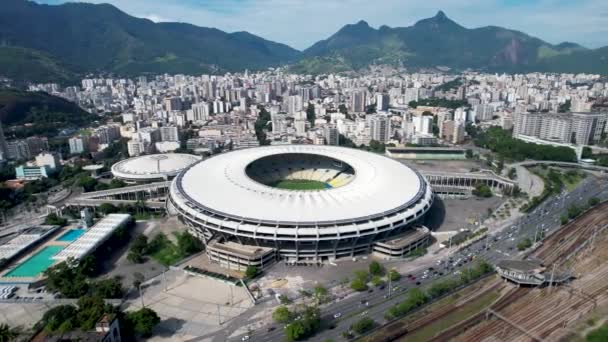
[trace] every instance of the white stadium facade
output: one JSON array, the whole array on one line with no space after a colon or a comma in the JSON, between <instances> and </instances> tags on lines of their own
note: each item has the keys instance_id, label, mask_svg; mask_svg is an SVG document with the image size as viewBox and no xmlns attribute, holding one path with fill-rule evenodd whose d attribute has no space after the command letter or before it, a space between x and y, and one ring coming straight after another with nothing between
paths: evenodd
<instances>
[{"instance_id":1,"label":"white stadium facade","mask_svg":"<svg viewBox=\"0 0 608 342\"><path fill-rule=\"evenodd\" d=\"M189 154L169 153L159 154L145 155L126 159L118 162L111 166L111 170L112 174L115 178L120 179L128 183L146 183L160 181L164 181L172 179L183 170L194 163L198 162L201 158L195 155Z\"/></svg>"},{"instance_id":2,"label":"white stadium facade","mask_svg":"<svg viewBox=\"0 0 608 342\"><path fill-rule=\"evenodd\" d=\"M191 231L205 242L209 257L227 267L241 269L251 265L263 268L278 258L295 263L315 263L373 253L385 258L401 257L415 249L429 243L430 235L428 229L419 224L433 203L433 193L429 183L416 171L403 164L384 156L355 149L320 145L284 145L245 149L218 155L188 166L174 178L170 188L168 201L171 210L177 212L181 220L189 226ZM310 190L282 188L278 184L289 181L322 184L321 188Z\"/></svg>"}]
</instances>

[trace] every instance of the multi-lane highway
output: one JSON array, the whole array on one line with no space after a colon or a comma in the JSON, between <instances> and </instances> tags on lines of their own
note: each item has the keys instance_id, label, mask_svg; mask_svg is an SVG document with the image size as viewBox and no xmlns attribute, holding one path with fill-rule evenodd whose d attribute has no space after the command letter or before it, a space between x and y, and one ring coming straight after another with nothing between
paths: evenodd
<instances>
[{"instance_id":1,"label":"multi-lane highway","mask_svg":"<svg viewBox=\"0 0 608 342\"><path fill-rule=\"evenodd\" d=\"M608 200L608 184L594 177L587 177L574 191L551 197L537 207L534 211L519 219L516 223L500 232L495 233L466 247L435 264L430 272L427 268L410 273L412 277L405 275L398 281L392 282L392 296L388 296L388 286L381 290L377 287L371 292L362 292L346 298L336 300L329 305L322 308L322 322L324 329L314 336L314 340L339 339L343 332L349 329L350 325L365 316L371 318L381 325L386 322L384 315L389 308L404 299L408 289L425 285L440 278L451 276L459 270L470 266L469 260L473 258L483 259L493 264L500 260L507 258L516 258L518 253L516 246L519 242L527 238L535 241L535 235L540 241L541 231L546 235L550 234L560 227L560 216L565 213L568 207L572 205L582 206L586 204L589 198L598 197L603 200ZM247 335L251 341L283 341L285 337L283 325L274 324ZM238 335L231 340L235 341L241 341L245 335ZM336 313L340 314L339 318L333 318Z\"/></svg>"}]
</instances>

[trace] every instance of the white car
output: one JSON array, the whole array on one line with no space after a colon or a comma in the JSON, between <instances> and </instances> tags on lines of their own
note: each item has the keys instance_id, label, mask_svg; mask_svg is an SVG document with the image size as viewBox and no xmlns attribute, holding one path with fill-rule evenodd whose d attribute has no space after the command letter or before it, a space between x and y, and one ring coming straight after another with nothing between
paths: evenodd
<instances>
[{"instance_id":1,"label":"white car","mask_svg":"<svg viewBox=\"0 0 608 342\"><path fill-rule=\"evenodd\" d=\"M241 340L244 341L246 341L250 339L250 336L248 335L244 335L246 336L243 336Z\"/></svg>"},{"instance_id":2,"label":"white car","mask_svg":"<svg viewBox=\"0 0 608 342\"><path fill-rule=\"evenodd\" d=\"M332 316L336 319L337 319L341 317L341 313L339 311L338 313L336 313Z\"/></svg>"}]
</instances>

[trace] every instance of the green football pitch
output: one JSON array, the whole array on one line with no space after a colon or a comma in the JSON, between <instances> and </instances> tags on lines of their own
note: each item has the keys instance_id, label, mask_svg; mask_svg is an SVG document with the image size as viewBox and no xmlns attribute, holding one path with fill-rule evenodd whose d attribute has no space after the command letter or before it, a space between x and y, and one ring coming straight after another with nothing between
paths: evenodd
<instances>
[{"instance_id":1,"label":"green football pitch","mask_svg":"<svg viewBox=\"0 0 608 342\"><path fill-rule=\"evenodd\" d=\"M328 184L323 182L312 180L282 180L269 185L276 188L291 190L322 190L332 187Z\"/></svg>"}]
</instances>

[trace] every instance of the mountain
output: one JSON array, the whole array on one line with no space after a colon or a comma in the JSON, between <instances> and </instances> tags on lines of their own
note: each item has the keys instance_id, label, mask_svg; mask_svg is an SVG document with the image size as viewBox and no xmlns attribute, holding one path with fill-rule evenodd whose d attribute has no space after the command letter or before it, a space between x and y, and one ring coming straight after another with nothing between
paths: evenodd
<instances>
[{"instance_id":1,"label":"mountain","mask_svg":"<svg viewBox=\"0 0 608 342\"><path fill-rule=\"evenodd\" d=\"M421 20L409 27L394 27L383 26L378 29L372 28L364 21L345 26L329 38L318 42L302 52L302 58L292 67L293 71L312 73L333 71L356 70L371 64L388 64L413 68L431 68L441 66L459 70L468 69L511 72L533 71L572 72L582 71L608 74L608 64L605 49L589 50L577 44L567 42L554 45L521 32L494 26L490 26L471 29L464 27L447 17L443 11L439 11L434 17ZM576 64L580 60L588 61L587 65L577 68Z\"/></svg>"},{"instance_id":2,"label":"mountain","mask_svg":"<svg viewBox=\"0 0 608 342\"><path fill-rule=\"evenodd\" d=\"M145 73L184 73L197 74L209 72L239 71L247 68L259 69L292 61L300 52L283 44L272 42L246 32L227 33L217 29L201 27L183 23L155 23L149 20L132 17L108 4L68 3L61 5L43 5L23 0L3 0L0 12L0 54L0 72L7 69L10 76L33 77L37 80L63 79L79 74L100 72L130 75ZM29 65L36 72L28 72ZM7 48L11 49L9 55L5 52Z\"/></svg>"},{"instance_id":3,"label":"mountain","mask_svg":"<svg viewBox=\"0 0 608 342\"><path fill-rule=\"evenodd\" d=\"M0 89L0 117L6 136L12 136L23 137L37 134L53 136L59 131L63 129L84 127L96 120L96 116L85 111L74 103L59 97L53 96L43 92L31 92L12 89Z\"/></svg>"}]
</instances>

